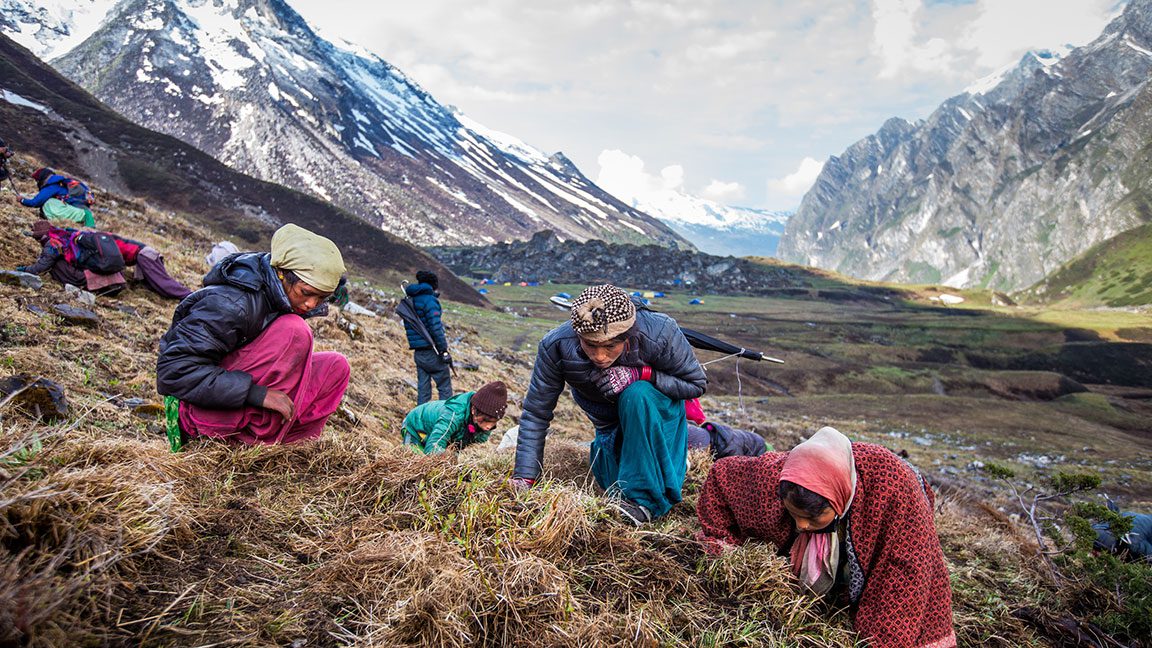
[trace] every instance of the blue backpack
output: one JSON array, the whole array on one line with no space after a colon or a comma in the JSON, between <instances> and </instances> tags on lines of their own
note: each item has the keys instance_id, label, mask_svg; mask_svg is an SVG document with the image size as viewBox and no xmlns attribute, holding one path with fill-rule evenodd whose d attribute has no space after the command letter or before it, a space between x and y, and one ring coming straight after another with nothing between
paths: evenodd
<instances>
[{"instance_id":1,"label":"blue backpack","mask_svg":"<svg viewBox=\"0 0 1152 648\"><path fill-rule=\"evenodd\" d=\"M67 190L67 194L60 199L64 202L77 207L86 209L90 208L95 202L94 194L88 186L79 180L69 178L62 181L58 184Z\"/></svg>"}]
</instances>

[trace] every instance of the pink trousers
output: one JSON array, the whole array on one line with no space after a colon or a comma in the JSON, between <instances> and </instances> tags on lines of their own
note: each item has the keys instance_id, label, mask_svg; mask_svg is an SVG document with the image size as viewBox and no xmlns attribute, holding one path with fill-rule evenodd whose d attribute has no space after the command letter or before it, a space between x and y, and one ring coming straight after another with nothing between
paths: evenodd
<instances>
[{"instance_id":1,"label":"pink trousers","mask_svg":"<svg viewBox=\"0 0 1152 648\"><path fill-rule=\"evenodd\" d=\"M221 363L223 369L244 371L251 374L256 384L285 392L295 404L294 420L286 421L274 410L248 406L233 410L208 409L181 402L179 420L181 428L191 437L203 436L256 444L294 443L319 437L328 418L338 408L349 383L350 367L344 355L334 352L314 352L312 331L302 318L292 313L279 317L253 341L227 355Z\"/></svg>"}]
</instances>

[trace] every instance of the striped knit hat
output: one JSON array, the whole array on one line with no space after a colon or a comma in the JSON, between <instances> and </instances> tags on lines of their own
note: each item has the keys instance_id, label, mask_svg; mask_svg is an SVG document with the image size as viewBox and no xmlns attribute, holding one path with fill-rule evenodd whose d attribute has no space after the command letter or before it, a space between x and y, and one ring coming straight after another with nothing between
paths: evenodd
<instances>
[{"instance_id":1,"label":"striped knit hat","mask_svg":"<svg viewBox=\"0 0 1152 648\"><path fill-rule=\"evenodd\" d=\"M622 289L606 284L587 287L573 302L571 308L571 320L574 331L583 338L592 342L605 342L627 332L635 323L636 309L628 294Z\"/></svg>"}]
</instances>

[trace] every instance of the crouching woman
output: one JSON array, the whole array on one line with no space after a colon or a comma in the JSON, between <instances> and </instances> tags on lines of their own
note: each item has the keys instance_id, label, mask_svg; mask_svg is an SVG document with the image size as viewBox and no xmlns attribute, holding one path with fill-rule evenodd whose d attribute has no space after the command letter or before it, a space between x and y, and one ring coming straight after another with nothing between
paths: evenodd
<instances>
[{"instance_id":1,"label":"crouching woman","mask_svg":"<svg viewBox=\"0 0 1152 648\"><path fill-rule=\"evenodd\" d=\"M401 432L403 443L420 450L425 454L440 454L449 448L462 449L470 445L487 442L491 432L504 416L507 403L507 386L501 380L486 384L476 391L458 394L446 400L429 401L411 410L404 419Z\"/></svg>"},{"instance_id":2,"label":"crouching woman","mask_svg":"<svg viewBox=\"0 0 1152 648\"><path fill-rule=\"evenodd\" d=\"M867 443L855 443L833 428L825 427L789 452L772 452L759 457L729 457L716 462L705 482L697 507L705 549L714 555L753 539L770 542L789 554L792 569L804 587L817 594L835 598L851 607L854 628L875 648L951 648L957 645L952 620L949 577L933 521L934 495L916 471L884 447Z\"/></svg>"},{"instance_id":3,"label":"crouching woman","mask_svg":"<svg viewBox=\"0 0 1152 648\"><path fill-rule=\"evenodd\" d=\"M314 352L312 331L304 319L327 314L326 299L339 287L345 270L340 252L332 241L290 223L277 230L271 240L271 253L236 253L219 262L204 278L204 287L183 299L176 309L170 329L161 340L157 368L158 393L179 398L179 430L190 437L204 436L250 444L290 443L319 437L328 417L337 409L349 382L350 368L346 357L336 352Z\"/></svg>"}]
</instances>

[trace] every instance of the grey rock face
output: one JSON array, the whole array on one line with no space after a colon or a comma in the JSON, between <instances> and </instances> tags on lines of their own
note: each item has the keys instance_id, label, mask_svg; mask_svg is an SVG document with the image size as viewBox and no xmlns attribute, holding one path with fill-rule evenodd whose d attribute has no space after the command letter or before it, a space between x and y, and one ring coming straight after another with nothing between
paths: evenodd
<instances>
[{"instance_id":1,"label":"grey rock face","mask_svg":"<svg viewBox=\"0 0 1152 648\"><path fill-rule=\"evenodd\" d=\"M39 276L32 274L18 271L0 270L0 283L29 288L35 290L40 290L43 284L42 280Z\"/></svg>"},{"instance_id":2,"label":"grey rock face","mask_svg":"<svg viewBox=\"0 0 1152 648\"><path fill-rule=\"evenodd\" d=\"M1152 219L1152 157L1148 145L1152 124L1152 0L1133 0L1099 39L1060 58L1044 53L1031 53L994 85L975 88L942 104L927 120L913 123L893 118L877 132L830 160L786 228L777 253L781 259L825 268L872 280L939 283L960 287L981 286L1010 291L1028 287L1095 244Z\"/></svg>"},{"instance_id":3,"label":"grey rock face","mask_svg":"<svg viewBox=\"0 0 1152 648\"><path fill-rule=\"evenodd\" d=\"M528 281L595 284L603 283L656 290L676 290L699 294L779 294L782 290L795 289L807 292L808 276L793 269L758 265L743 259L716 256L655 246L614 245L598 241L579 242L561 241L551 230L536 234L529 242L505 243L483 247L455 248L429 248L431 253L454 272L463 276L487 277L498 283Z\"/></svg>"}]
</instances>

